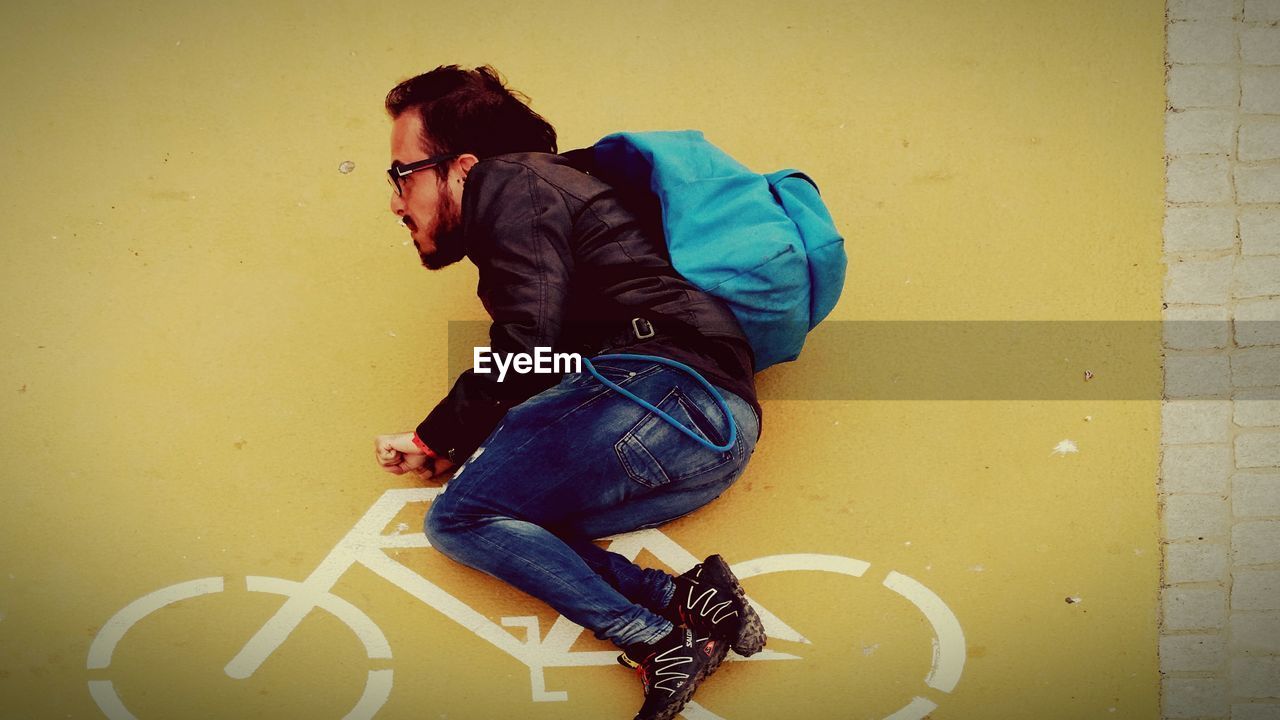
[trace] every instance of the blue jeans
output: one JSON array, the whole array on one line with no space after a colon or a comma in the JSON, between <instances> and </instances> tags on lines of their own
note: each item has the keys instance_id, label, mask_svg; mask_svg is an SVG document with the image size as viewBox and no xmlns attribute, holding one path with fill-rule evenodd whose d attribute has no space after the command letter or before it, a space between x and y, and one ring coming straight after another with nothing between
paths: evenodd
<instances>
[{"instance_id":1,"label":"blue jeans","mask_svg":"<svg viewBox=\"0 0 1280 720\"><path fill-rule=\"evenodd\" d=\"M587 372L566 375L561 383L510 409L499 426L459 469L431 506L424 528L431 545L456 561L492 575L547 603L565 617L622 647L655 641L671 631L672 624L654 612L668 605L675 589L670 574L641 567L592 543L595 538L656 526L694 511L719 496L740 476L755 446L760 424L751 406L735 394L719 389L739 426L733 448L719 453L696 442L644 407L606 387ZM697 380L680 370L649 361L607 360L594 364L600 374L644 399L720 446L728 439L728 426L715 400Z\"/></svg>"}]
</instances>

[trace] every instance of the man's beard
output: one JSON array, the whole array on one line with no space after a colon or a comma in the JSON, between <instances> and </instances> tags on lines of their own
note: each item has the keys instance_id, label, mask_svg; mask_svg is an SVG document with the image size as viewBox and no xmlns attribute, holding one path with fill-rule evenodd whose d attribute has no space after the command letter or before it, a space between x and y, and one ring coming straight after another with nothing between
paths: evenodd
<instances>
[{"instance_id":1,"label":"man's beard","mask_svg":"<svg viewBox=\"0 0 1280 720\"><path fill-rule=\"evenodd\" d=\"M442 192L434 229L434 239L435 251L426 254L419 250L419 255L423 265L428 269L437 270L457 262L465 257L466 251L463 235L460 209L449 192Z\"/></svg>"}]
</instances>

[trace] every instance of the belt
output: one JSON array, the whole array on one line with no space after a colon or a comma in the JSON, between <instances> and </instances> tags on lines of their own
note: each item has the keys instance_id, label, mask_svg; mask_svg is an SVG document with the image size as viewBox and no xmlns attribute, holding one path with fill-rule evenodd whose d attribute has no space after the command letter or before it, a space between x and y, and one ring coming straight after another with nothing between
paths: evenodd
<instances>
[{"instance_id":1,"label":"belt","mask_svg":"<svg viewBox=\"0 0 1280 720\"><path fill-rule=\"evenodd\" d=\"M620 348L636 344L652 338L656 336L656 329L650 321L641 317L635 317L630 320L628 327L607 341L606 348Z\"/></svg>"}]
</instances>

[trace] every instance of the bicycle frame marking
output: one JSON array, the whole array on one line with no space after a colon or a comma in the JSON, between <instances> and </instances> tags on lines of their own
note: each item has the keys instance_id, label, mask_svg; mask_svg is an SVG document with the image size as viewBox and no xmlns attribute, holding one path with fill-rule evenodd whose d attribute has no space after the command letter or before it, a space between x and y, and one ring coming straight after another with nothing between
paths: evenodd
<instances>
[{"instance_id":1,"label":"bicycle frame marking","mask_svg":"<svg viewBox=\"0 0 1280 720\"><path fill-rule=\"evenodd\" d=\"M526 638L523 642L481 613L385 553L386 549L421 548L431 547L423 533L386 535L382 531L407 503L430 501L443 490L435 488L412 488L387 491L298 588L287 602L227 665L227 673L235 677L249 677L321 599L328 596L336 581L352 566L359 563L534 670L534 700L541 701L563 700L562 693L548 693L537 678L542 668L612 665L617 651L569 651L583 629L561 616L541 638L538 618L531 616L502 618L504 626L526 628ZM679 571L693 566L698 559L654 529L615 537L609 549L633 560L644 548ZM781 632L792 637L803 637L777 620Z\"/></svg>"},{"instance_id":2,"label":"bicycle frame marking","mask_svg":"<svg viewBox=\"0 0 1280 720\"><path fill-rule=\"evenodd\" d=\"M386 491L302 582L248 575L247 590L285 595L285 603L223 668L230 677L241 679L251 676L315 607L328 611L354 631L371 659L391 659L391 649L379 627L358 608L330 592L339 579L356 563L364 566L529 667L533 702L567 701L567 692L546 690L544 668L613 665L617 651L570 651L584 629L560 615L543 636L537 616L502 617L501 626L387 554L385 550L431 547L424 534L386 534L382 532L408 503L433 501L443 488L405 488ZM882 584L919 608L934 629L933 660L925 685L948 694L958 682L965 662L965 640L957 618L936 594L907 576L891 571ZM158 590L129 603L106 623L90 647L88 669L107 669L115 646L132 625L149 614L177 601L224 590L223 579L215 577L181 583ZM862 577L871 564L851 558L817 554L772 555L732 566L739 579L788 570L815 570ZM645 549L678 573L691 568L699 560L657 529L647 529L610 537L608 549L633 561ZM363 695L343 720L366 720L373 717L389 697L392 685L392 670L370 670ZM90 691L100 708L112 720L135 720L117 696L110 680L91 680ZM770 638L810 644L809 640L749 597ZM885 720L918 720L937 707L928 698L916 697ZM800 657L766 649L748 659L730 655L733 661L794 660ZM722 720L693 701L681 713L688 720ZM523 642L502 627L525 628Z\"/></svg>"}]
</instances>

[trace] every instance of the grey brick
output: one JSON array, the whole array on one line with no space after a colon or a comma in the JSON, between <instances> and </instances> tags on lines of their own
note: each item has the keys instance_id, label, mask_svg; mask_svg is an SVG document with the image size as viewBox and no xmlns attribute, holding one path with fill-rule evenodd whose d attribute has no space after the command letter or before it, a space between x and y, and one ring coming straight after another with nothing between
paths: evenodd
<instances>
[{"instance_id":1,"label":"grey brick","mask_svg":"<svg viewBox=\"0 0 1280 720\"><path fill-rule=\"evenodd\" d=\"M1232 529L1233 565L1256 565L1280 563L1280 520L1239 521Z\"/></svg>"},{"instance_id":2,"label":"grey brick","mask_svg":"<svg viewBox=\"0 0 1280 720\"><path fill-rule=\"evenodd\" d=\"M1243 432L1237 435L1235 442L1235 454L1237 468L1261 468L1280 467L1280 432L1272 431L1261 431L1259 432Z\"/></svg>"},{"instance_id":3,"label":"grey brick","mask_svg":"<svg viewBox=\"0 0 1280 720\"><path fill-rule=\"evenodd\" d=\"M1169 23L1167 27L1167 55L1170 62L1180 64L1203 64L1232 63L1237 60L1235 45L1235 27L1233 22L1220 20L1188 20Z\"/></svg>"},{"instance_id":4,"label":"grey brick","mask_svg":"<svg viewBox=\"0 0 1280 720\"><path fill-rule=\"evenodd\" d=\"M1234 255L1221 258L1209 260L1174 260L1169 263L1165 280L1165 301L1172 304L1185 304L1218 305L1225 304L1230 295L1231 281L1235 260Z\"/></svg>"},{"instance_id":5,"label":"grey brick","mask_svg":"<svg viewBox=\"0 0 1280 720\"><path fill-rule=\"evenodd\" d=\"M1243 120L1240 125L1238 158L1243 161L1262 161L1280 158L1280 117L1250 117ZM1280 28L1276 28L1276 39L1280 42Z\"/></svg>"},{"instance_id":6,"label":"grey brick","mask_svg":"<svg viewBox=\"0 0 1280 720\"><path fill-rule=\"evenodd\" d=\"M1236 305L1233 324L1236 344L1243 347L1280 344L1280 298L1241 301Z\"/></svg>"},{"instance_id":7,"label":"grey brick","mask_svg":"<svg viewBox=\"0 0 1280 720\"><path fill-rule=\"evenodd\" d=\"M1236 222L1234 210L1229 208L1169 207L1166 211L1164 226L1164 248L1167 253L1197 252L1234 249L1236 237Z\"/></svg>"},{"instance_id":8,"label":"grey brick","mask_svg":"<svg viewBox=\"0 0 1280 720\"><path fill-rule=\"evenodd\" d=\"M1233 655L1246 654L1280 654L1280 612L1269 611L1267 612L1232 612L1229 619L1230 624L1231 650Z\"/></svg>"},{"instance_id":9,"label":"grey brick","mask_svg":"<svg viewBox=\"0 0 1280 720\"><path fill-rule=\"evenodd\" d=\"M1167 169L1166 196L1169 202L1186 202L1223 203L1232 201L1231 193L1229 165L1227 156L1211 155L1178 156L1170 159Z\"/></svg>"},{"instance_id":10,"label":"grey brick","mask_svg":"<svg viewBox=\"0 0 1280 720\"><path fill-rule=\"evenodd\" d=\"M1192 446L1172 445L1165 448L1161 464L1161 491L1167 493L1207 493L1220 495L1226 492L1233 465L1230 445Z\"/></svg>"},{"instance_id":11,"label":"grey brick","mask_svg":"<svg viewBox=\"0 0 1280 720\"><path fill-rule=\"evenodd\" d=\"M1233 694L1238 697L1267 698L1280 698L1280 657L1240 657L1231 660L1231 680Z\"/></svg>"},{"instance_id":12,"label":"grey brick","mask_svg":"<svg viewBox=\"0 0 1280 720\"><path fill-rule=\"evenodd\" d=\"M1171 587L1164 590L1163 605L1165 630L1178 630L1218 629L1225 625L1226 617L1226 596L1223 590L1216 588L1193 588Z\"/></svg>"},{"instance_id":13,"label":"grey brick","mask_svg":"<svg viewBox=\"0 0 1280 720\"><path fill-rule=\"evenodd\" d=\"M1242 298L1276 295L1280 295L1280 256L1247 256L1239 259L1235 266L1235 297Z\"/></svg>"},{"instance_id":14,"label":"grey brick","mask_svg":"<svg viewBox=\"0 0 1280 720\"><path fill-rule=\"evenodd\" d=\"M1248 428L1255 428L1280 427L1280 399L1275 398L1275 391L1265 391L1257 398L1237 396L1234 402L1234 421L1237 426Z\"/></svg>"},{"instance_id":15,"label":"grey brick","mask_svg":"<svg viewBox=\"0 0 1280 720\"><path fill-rule=\"evenodd\" d=\"M1269 254L1280 255L1280 210L1268 208L1247 208L1240 211L1239 222L1240 235L1242 242L1242 252L1247 255L1265 255Z\"/></svg>"},{"instance_id":16,"label":"grey brick","mask_svg":"<svg viewBox=\"0 0 1280 720\"><path fill-rule=\"evenodd\" d=\"M1229 401L1200 400L1173 400L1162 404L1162 440L1166 445L1181 444L1211 444L1228 442L1230 431L1231 405Z\"/></svg>"},{"instance_id":17,"label":"grey brick","mask_svg":"<svg viewBox=\"0 0 1280 720\"><path fill-rule=\"evenodd\" d=\"M1231 710L1231 720L1280 720L1280 703L1261 703L1243 703L1233 704Z\"/></svg>"},{"instance_id":18,"label":"grey brick","mask_svg":"<svg viewBox=\"0 0 1280 720\"><path fill-rule=\"evenodd\" d=\"M1225 581L1227 572L1227 548L1223 545L1214 543L1194 542L1192 543L1172 543L1165 545L1165 558L1166 582L1170 584Z\"/></svg>"},{"instance_id":19,"label":"grey brick","mask_svg":"<svg viewBox=\"0 0 1280 720\"><path fill-rule=\"evenodd\" d=\"M1280 610L1280 570L1253 570L1237 569L1233 574L1233 580L1231 592L1231 610L1254 611L1269 611Z\"/></svg>"},{"instance_id":20,"label":"grey brick","mask_svg":"<svg viewBox=\"0 0 1280 720\"><path fill-rule=\"evenodd\" d=\"M1229 528L1228 504L1225 498L1208 495L1171 495L1164 498L1163 519L1166 539L1170 541L1186 540L1193 541L1226 536Z\"/></svg>"},{"instance_id":21,"label":"grey brick","mask_svg":"<svg viewBox=\"0 0 1280 720\"><path fill-rule=\"evenodd\" d=\"M1167 356L1165 363L1165 396L1171 399L1201 397L1229 397L1231 387L1229 358L1224 355L1193 355L1180 354Z\"/></svg>"},{"instance_id":22,"label":"grey brick","mask_svg":"<svg viewBox=\"0 0 1280 720\"><path fill-rule=\"evenodd\" d=\"M1226 644L1222 635L1213 634L1179 635L1175 636L1165 635L1159 638L1159 659L1161 672L1214 672L1225 668Z\"/></svg>"},{"instance_id":23,"label":"grey brick","mask_svg":"<svg viewBox=\"0 0 1280 720\"><path fill-rule=\"evenodd\" d=\"M1182 109L1201 107L1216 108L1236 108L1239 103L1241 88L1238 68L1230 66L1174 65L1169 71L1169 77L1166 88L1169 103L1173 108Z\"/></svg>"},{"instance_id":24,"label":"grey brick","mask_svg":"<svg viewBox=\"0 0 1280 720\"><path fill-rule=\"evenodd\" d=\"M1280 66L1246 66L1241 69L1241 109L1247 113L1280 114Z\"/></svg>"},{"instance_id":25,"label":"grey brick","mask_svg":"<svg viewBox=\"0 0 1280 720\"><path fill-rule=\"evenodd\" d=\"M1242 59L1245 64L1262 65L1271 65L1280 64L1280 28L1274 27L1246 27L1241 29L1239 33Z\"/></svg>"},{"instance_id":26,"label":"grey brick","mask_svg":"<svg viewBox=\"0 0 1280 720\"><path fill-rule=\"evenodd\" d=\"M1232 19L1235 14L1236 0L1169 0L1167 6L1170 20L1209 19Z\"/></svg>"},{"instance_id":27,"label":"grey brick","mask_svg":"<svg viewBox=\"0 0 1280 720\"><path fill-rule=\"evenodd\" d=\"M1273 203L1280 202L1280 165L1246 166L1235 167L1234 175L1236 190L1236 196L1239 203Z\"/></svg>"},{"instance_id":28,"label":"grey brick","mask_svg":"<svg viewBox=\"0 0 1280 720\"><path fill-rule=\"evenodd\" d=\"M1166 112L1165 137L1166 153L1170 155L1213 154L1229 154L1233 149L1236 131L1236 122L1235 113L1228 110L1206 109L1192 109Z\"/></svg>"},{"instance_id":29,"label":"grey brick","mask_svg":"<svg viewBox=\"0 0 1280 720\"><path fill-rule=\"evenodd\" d=\"M1165 347L1177 350L1226 348L1230 342L1229 321L1228 308L1224 305L1170 305L1163 312L1163 339Z\"/></svg>"},{"instance_id":30,"label":"grey brick","mask_svg":"<svg viewBox=\"0 0 1280 720\"><path fill-rule=\"evenodd\" d=\"M1231 354L1232 382L1237 387L1271 387L1280 385L1280 347L1256 347L1237 350Z\"/></svg>"},{"instance_id":31,"label":"grey brick","mask_svg":"<svg viewBox=\"0 0 1280 720\"><path fill-rule=\"evenodd\" d=\"M1263 517L1280 516L1280 473L1237 473L1231 479L1232 491L1231 498L1234 514L1238 517Z\"/></svg>"},{"instance_id":32,"label":"grey brick","mask_svg":"<svg viewBox=\"0 0 1280 720\"><path fill-rule=\"evenodd\" d=\"M1215 717L1224 715L1229 711L1228 692L1225 680L1218 678L1164 678L1162 693L1165 718L1184 718Z\"/></svg>"},{"instance_id":33,"label":"grey brick","mask_svg":"<svg viewBox=\"0 0 1280 720\"><path fill-rule=\"evenodd\" d=\"M1267 23L1280 21L1280 0L1245 0L1243 18L1247 22L1262 22Z\"/></svg>"}]
</instances>

